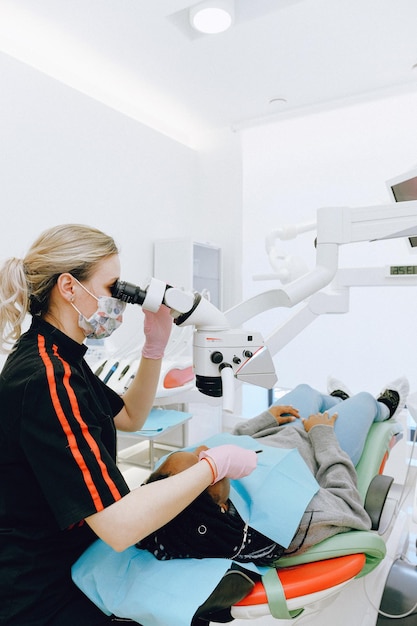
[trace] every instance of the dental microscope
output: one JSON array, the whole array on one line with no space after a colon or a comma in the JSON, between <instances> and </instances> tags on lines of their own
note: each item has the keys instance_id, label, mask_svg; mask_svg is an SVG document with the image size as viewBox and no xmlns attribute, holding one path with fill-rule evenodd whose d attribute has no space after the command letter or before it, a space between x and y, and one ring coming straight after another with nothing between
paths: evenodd
<instances>
[{"instance_id":1,"label":"dental microscope","mask_svg":"<svg viewBox=\"0 0 417 626\"><path fill-rule=\"evenodd\" d=\"M112 290L112 296L125 302L140 305L143 309L156 312L162 304L169 308L175 324L180 327L194 325L193 352L193 364L197 389L203 394L214 397L223 397L223 410L232 410L234 394L234 379L253 384L269 389L275 385L277 379L271 354L259 332L252 332L241 328L237 329L231 328L227 317L208 300L200 294L173 287L158 279L152 278L145 290L134 284L123 281L117 281Z\"/></svg>"}]
</instances>

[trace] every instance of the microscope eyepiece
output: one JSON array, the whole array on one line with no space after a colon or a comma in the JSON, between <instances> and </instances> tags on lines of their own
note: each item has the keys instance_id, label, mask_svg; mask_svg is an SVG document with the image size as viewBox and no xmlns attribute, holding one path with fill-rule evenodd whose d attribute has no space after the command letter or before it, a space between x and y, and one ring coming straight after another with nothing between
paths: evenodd
<instances>
[{"instance_id":1,"label":"microscope eyepiece","mask_svg":"<svg viewBox=\"0 0 417 626\"><path fill-rule=\"evenodd\" d=\"M142 305L146 297L147 293L146 291L141 289L140 287L128 282L118 280L112 288L112 296L124 302Z\"/></svg>"}]
</instances>

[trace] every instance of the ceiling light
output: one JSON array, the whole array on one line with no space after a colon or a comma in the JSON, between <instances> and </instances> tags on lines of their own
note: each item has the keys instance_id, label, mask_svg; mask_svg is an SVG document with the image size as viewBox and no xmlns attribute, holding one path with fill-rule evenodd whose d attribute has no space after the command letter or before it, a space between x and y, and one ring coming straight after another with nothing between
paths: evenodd
<instances>
[{"instance_id":1,"label":"ceiling light","mask_svg":"<svg viewBox=\"0 0 417 626\"><path fill-rule=\"evenodd\" d=\"M190 8L189 12L190 22L193 28L202 33L207 34L215 34L223 32L230 28L234 20L234 0L208 0Z\"/></svg>"}]
</instances>

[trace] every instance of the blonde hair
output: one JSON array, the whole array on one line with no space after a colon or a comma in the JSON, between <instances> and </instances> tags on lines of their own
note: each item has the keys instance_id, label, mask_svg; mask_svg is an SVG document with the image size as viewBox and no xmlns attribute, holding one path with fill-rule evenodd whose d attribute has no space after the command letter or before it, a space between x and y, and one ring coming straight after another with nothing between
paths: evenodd
<instances>
[{"instance_id":1,"label":"blonde hair","mask_svg":"<svg viewBox=\"0 0 417 626\"><path fill-rule=\"evenodd\" d=\"M0 351L6 353L10 351L22 333L22 325L27 314L42 316L48 311L50 294L60 274L68 272L80 281L87 280L94 271L97 264L105 258L119 252L113 239L99 230L85 225L75 224L65 224L45 230L31 246L24 259L11 258L6 260L0 270L0 334L1 338Z\"/></svg>"}]
</instances>

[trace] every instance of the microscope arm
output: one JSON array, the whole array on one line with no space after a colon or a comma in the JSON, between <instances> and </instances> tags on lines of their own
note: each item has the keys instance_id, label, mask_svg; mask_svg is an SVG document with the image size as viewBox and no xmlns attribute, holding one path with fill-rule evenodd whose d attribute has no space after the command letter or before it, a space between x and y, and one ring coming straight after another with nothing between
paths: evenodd
<instances>
[{"instance_id":1,"label":"microscope arm","mask_svg":"<svg viewBox=\"0 0 417 626\"><path fill-rule=\"evenodd\" d=\"M338 271L338 245L356 242L404 237L417 236L417 201L407 201L402 203L353 208L347 207L324 207L317 211L316 265L313 270L280 288L263 292L242 302L225 312L226 317L231 326L236 326L269 309L281 307L292 307L308 298L330 284ZM282 238L287 239L287 229L282 229ZM309 224L299 232L311 229ZM274 231L274 236L279 236L281 231Z\"/></svg>"}]
</instances>

